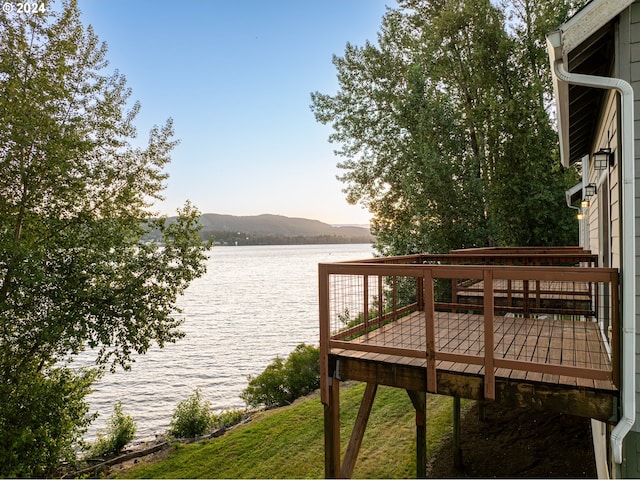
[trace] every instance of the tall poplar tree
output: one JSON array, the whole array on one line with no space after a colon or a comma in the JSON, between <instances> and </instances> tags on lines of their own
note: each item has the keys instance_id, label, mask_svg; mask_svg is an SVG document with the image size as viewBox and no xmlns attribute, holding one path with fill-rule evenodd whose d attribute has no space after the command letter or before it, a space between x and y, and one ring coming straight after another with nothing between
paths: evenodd
<instances>
[{"instance_id":1,"label":"tall poplar tree","mask_svg":"<svg viewBox=\"0 0 640 480\"><path fill-rule=\"evenodd\" d=\"M494 211L500 242L507 245L563 245L577 244L577 225L573 211L567 208L564 192L579 180L574 169L564 169L560 166L557 133L552 126L552 84L546 45L545 35L559 26L583 1L557 0L504 0L503 9L507 14L507 26L513 39L511 62L513 74L505 78L504 84L509 94L502 101L507 107L499 131L503 132L502 148L497 148L496 176L490 191L491 202L497 207Z\"/></svg>"},{"instance_id":2,"label":"tall poplar tree","mask_svg":"<svg viewBox=\"0 0 640 480\"><path fill-rule=\"evenodd\" d=\"M48 4L32 14L0 11L0 476L38 476L51 475L60 461L75 459L75 445L91 419L85 399L98 375L106 368L129 367L135 355L146 352L154 343L161 346L182 336L176 316L176 298L195 277L203 274L207 247L199 240L198 211L187 203L174 224L166 225L163 219L154 220L151 203L160 197L167 177L163 170L175 145L171 121L152 130L145 147L134 147L136 132L133 123L140 105L129 106L130 92L122 75L106 73L106 47L80 20L76 1L65 2L61 7ZM73 368L72 358L88 348L96 354L96 367L88 370ZM161 231L162 244L142 242L144 234L153 229Z\"/></svg>"},{"instance_id":3,"label":"tall poplar tree","mask_svg":"<svg viewBox=\"0 0 640 480\"><path fill-rule=\"evenodd\" d=\"M557 163L557 142L544 101L548 69L540 61L544 54L544 32L540 31L551 11L542 9L540 1L526 0L532 10L530 17L510 17L511 4L498 8L489 0L400 0L398 8L390 9L383 18L377 45L367 42L362 48L348 44L342 57L333 56L340 86L336 95L312 93L312 109L318 121L334 126L330 141L339 144L340 166L348 202L365 204L373 215L373 227L381 254L435 253L457 248L497 245L536 245L573 244L577 239L577 227L570 211L564 207L564 191L573 183L575 172L565 172ZM547 23L557 25L562 21L556 16ZM536 20L529 27L523 26L527 18Z\"/></svg>"}]
</instances>

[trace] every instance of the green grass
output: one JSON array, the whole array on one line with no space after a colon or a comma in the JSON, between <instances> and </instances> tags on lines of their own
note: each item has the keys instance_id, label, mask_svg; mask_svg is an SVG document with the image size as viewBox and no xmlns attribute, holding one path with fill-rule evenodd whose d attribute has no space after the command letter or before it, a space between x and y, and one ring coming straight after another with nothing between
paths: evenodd
<instances>
[{"instance_id":1,"label":"green grass","mask_svg":"<svg viewBox=\"0 0 640 480\"><path fill-rule=\"evenodd\" d=\"M324 478L323 407L317 395L288 407L259 414L249 423L235 428L221 437L196 444L177 444L167 459L128 470L124 476L134 478ZM357 478L400 478L415 477L415 411L405 390L379 386L353 476ZM452 410L452 397L429 395L427 406L427 433L428 455L432 455L451 434ZM341 445L344 454L365 386L357 384L349 388L341 388ZM463 402L463 411L471 405Z\"/></svg>"}]
</instances>

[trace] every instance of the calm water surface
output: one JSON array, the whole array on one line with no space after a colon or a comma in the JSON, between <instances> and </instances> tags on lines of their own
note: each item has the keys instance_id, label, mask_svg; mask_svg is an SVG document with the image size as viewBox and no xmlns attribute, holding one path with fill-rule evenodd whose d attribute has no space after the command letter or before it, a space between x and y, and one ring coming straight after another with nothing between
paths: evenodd
<instances>
[{"instance_id":1,"label":"calm water surface","mask_svg":"<svg viewBox=\"0 0 640 480\"><path fill-rule=\"evenodd\" d=\"M124 411L134 417L138 427L137 438L147 438L168 429L172 414L178 402L188 397L197 387L216 410L246 407L239 395L247 385L247 376L259 374L275 356L286 357L299 343L318 344L318 308L317 263L368 258L373 255L370 244L353 245L256 246L236 247L216 247L212 250L206 275L192 283L179 303L183 310L181 316L186 337L162 349L156 348L137 358L130 371L107 374L95 387L95 391L89 398L92 410L101 413L86 436L91 439L109 417L116 401L122 401Z\"/></svg>"}]
</instances>

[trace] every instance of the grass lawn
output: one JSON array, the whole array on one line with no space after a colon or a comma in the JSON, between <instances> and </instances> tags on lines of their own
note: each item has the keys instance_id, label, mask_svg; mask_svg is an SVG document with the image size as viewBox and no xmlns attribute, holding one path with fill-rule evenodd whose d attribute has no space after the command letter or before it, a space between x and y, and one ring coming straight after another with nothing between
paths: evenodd
<instances>
[{"instance_id":1,"label":"grass lawn","mask_svg":"<svg viewBox=\"0 0 640 480\"><path fill-rule=\"evenodd\" d=\"M221 437L195 444L178 444L166 459L131 469L119 475L123 477L136 478L324 478L324 453L323 408L318 395L298 401L289 407L261 413L255 416L250 423L236 427ZM379 386L353 476L357 478L402 478L415 477L415 411L405 390ZM451 433L452 411L452 397L429 395L427 406L427 433L428 455L432 454ZM341 444L344 453L364 390L363 383L341 389ZM463 402L463 411L472 404Z\"/></svg>"}]
</instances>

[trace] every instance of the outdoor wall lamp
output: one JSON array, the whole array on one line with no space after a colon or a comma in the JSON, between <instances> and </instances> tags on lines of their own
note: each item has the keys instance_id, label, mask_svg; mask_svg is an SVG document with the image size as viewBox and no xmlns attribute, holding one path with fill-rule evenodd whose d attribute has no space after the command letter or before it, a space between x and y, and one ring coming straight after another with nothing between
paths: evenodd
<instances>
[{"instance_id":1,"label":"outdoor wall lamp","mask_svg":"<svg viewBox=\"0 0 640 480\"><path fill-rule=\"evenodd\" d=\"M585 214L583 213L578 213L577 216L577 218L579 221L584 219L585 218Z\"/></svg>"},{"instance_id":2,"label":"outdoor wall lamp","mask_svg":"<svg viewBox=\"0 0 640 480\"><path fill-rule=\"evenodd\" d=\"M584 191L585 199L589 200L588 199L596 194L596 186L594 183L590 183L584 187Z\"/></svg>"},{"instance_id":3,"label":"outdoor wall lamp","mask_svg":"<svg viewBox=\"0 0 640 480\"><path fill-rule=\"evenodd\" d=\"M589 200L585 200L587 199L583 200L582 199L580 206L583 209L588 208L590 204Z\"/></svg>"},{"instance_id":4,"label":"outdoor wall lamp","mask_svg":"<svg viewBox=\"0 0 640 480\"><path fill-rule=\"evenodd\" d=\"M601 148L598 152L593 153L594 165L595 170L603 170L609 167L614 165L614 155L610 148Z\"/></svg>"}]
</instances>

